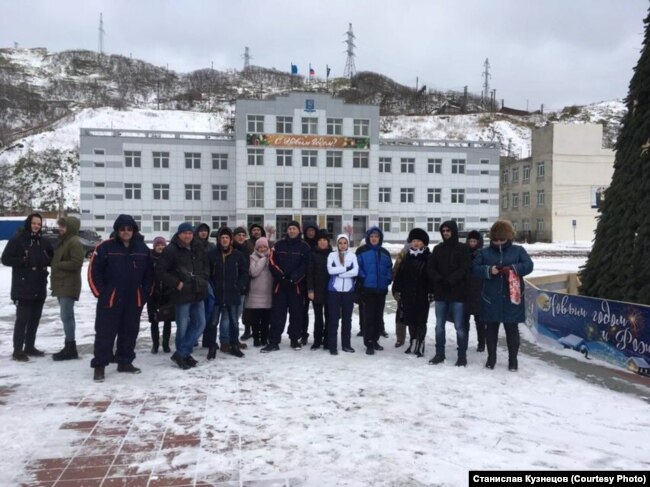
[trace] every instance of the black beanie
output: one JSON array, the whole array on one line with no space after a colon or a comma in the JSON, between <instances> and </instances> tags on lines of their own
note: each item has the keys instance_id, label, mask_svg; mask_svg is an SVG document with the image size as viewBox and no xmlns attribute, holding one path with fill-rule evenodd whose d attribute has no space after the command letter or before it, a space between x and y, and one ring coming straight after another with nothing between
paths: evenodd
<instances>
[{"instance_id":1,"label":"black beanie","mask_svg":"<svg viewBox=\"0 0 650 487\"><path fill-rule=\"evenodd\" d=\"M217 238L219 238L223 235L228 235L232 240L233 235L233 231L228 227L220 227L218 231Z\"/></svg>"},{"instance_id":2,"label":"black beanie","mask_svg":"<svg viewBox=\"0 0 650 487\"><path fill-rule=\"evenodd\" d=\"M422 241L426 247L427 245L428 247L430 239L428 233L424 230L420 228L414 228L409 232L407 241L410 243L413 239L417 239Z\"/></svg>"},{"instance_id":3,"label":"black beanie","mask_svg":"<svg viewBox=\"0 0 650 487\"><path fill-rule=\"evenodd\" d=\"M294 221L289 222L288 226L287 224L287 229L292 226L293 226L297 227L299 231L301 230L301 226L300 223L294 220Z\"/></svg>"}]
</instances>

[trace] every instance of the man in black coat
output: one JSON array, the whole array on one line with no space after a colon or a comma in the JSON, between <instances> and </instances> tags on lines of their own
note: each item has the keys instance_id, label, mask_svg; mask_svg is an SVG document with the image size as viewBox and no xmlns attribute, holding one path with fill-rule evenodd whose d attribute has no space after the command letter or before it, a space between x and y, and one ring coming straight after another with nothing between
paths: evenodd
<instances>
[{"instance_id":1,"label":"man in black coat","mask_svg":"<svg viewBox=\"0 0 650 487\"><path fill-rule=\"evenodd\" d=\"M206 322L204 299L208 296L209 282L209 264L204 244L195 239L191 223L185 222L180 224L176 233L169 244L165 249L156 267L156 276L167 288L171 289L170 299L175 305L175 319L177 326L175 343L177 348L171 358L181 369L185 370L196 365L197 361L191 355L194 345L203 332Z\"/></svg>"},{"instance_id":2,"label":"man in black coat","mask_svg":"<svg viewBox=\"0 0 650 487\"><path fill-rule=\"evenodd\" d=\"M316 222L312 221L307 221L303 227L303 239L309 246L313 250L317 245L319 228ZM309 336L309 309L311 300L305 295L305 299L302 323L301 345L307 345ZM311 252L307 257L311 259ZM314 311L316 314L316 310L314 307Z\"/></svg>"},{"instance_id":3,"label":"man in black coat","mask_svg":"<svg viewBox=\"0 0 650 487\"><path fill-rule=\"evenodd\" d=\"M329 314L327 302L328 286L330 276L327 270L327 260L332 250L330 243L331 237L325 228L318 231L316 238L317 244L310 252L307 276L307 299L313 303L314 315L314 341L310 349L315 350L323 346L324 349L329 349L328 340L327 323Z\"/></svg>"},{"instance_id":4,"label":"man in black coat","mask_svg":"<svg viewBox=\"0 0 650 487\"><path fill-rule=\"evenodd\" d=\"M464 304L466 300L467 282L472 263L468 247L459 241L456 221L444 221L439 228L442 236L442 242L435 246L427 264L427 270L429 278L433 285L435 302L436 324L436 354L430 361L431 364L439 364L445 360L445 326L448 314L451 314L457 334L458 356L455 366L466 366L467 333L465 329L464 318Z\"/></svg>"},{"instance_id":5,"label":"man in black coat","mask_svg":"<svg viewBox=\"0 0 650 487\"><path fill-rule=\"evenodd\" d=\"M232 240L231 244L233 248L243 254L248 262L252 253L254 250L254 243L253 245L253 251L248 244L247 235L247 230L241 226L235 228L232 232ZM236 309L237 330L239 327L239 320L240 317L245 328L244 332L241 337L241 340L248 340L252 335L252 331L250 315L244 308L245 296L249 290L247 289L241 296L240 302ZM244 349L247 347L245 343L238 342L238 346Z\"/></svg>"},{"instance_id":6,"label":"man in black coat","mask_svg":"<svg viewBox=\"0 0 650 487\"><path fill-rule=\"evenodd\" d=\"M240 350L238 320L237 312L241 305L243 296L247 291L249 280L249 260L247 256L233 247L233 233L228 227L221 227L218 234L218 246L208 256L210 267L211 281L214 287L217 304L215 312L216 318L214 322L220 324L220 343L229 345L228 352L237 357L245 356ZM216 342L210 344L208 359L211 360L215 358L217 349Z\"/></svg>"},{"instance_id":7,"label":"man in black coat","mask_svg":"<svg viewBox=\"0 0 650 487\"><path fill-rule=\"evenodd\" d=\"M477 348L477 352L484 352L486 340L486 324L481 315L481 298L484 278L470 274L468 281L468 296L465 308L465 327L469 337L470 322L470 318L473 314L476 328L478 344ZM471 253L473 259L480 251L484 244L482 235L477 230L473 230L468 233L466 241Z\"/></svg>"},{"instance_id":8,"label":"man in black coat","mask_svg":"<svg viewBox=\"0 0 650 487\"><path fill-rule=\"evenodd\" d=\"M16 318L13 334L13 353L12 358L17 361L29 361L28 356L44 356L43 352L35 348L35 339L47 293L46 289L48 272L46 268L50 265L53 255L53 250L49 240L41 238L42 218L39 213L32 213L26 219L24 225L8 242L2 254L1 260L4 265L12 267L11 299L16 305Z\"/></svg>"}]
</instances>

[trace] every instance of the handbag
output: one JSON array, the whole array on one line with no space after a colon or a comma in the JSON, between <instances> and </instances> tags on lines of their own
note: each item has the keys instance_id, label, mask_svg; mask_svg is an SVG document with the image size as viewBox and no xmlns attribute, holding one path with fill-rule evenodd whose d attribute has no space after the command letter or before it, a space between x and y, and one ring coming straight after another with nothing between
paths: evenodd
<instances>
[{"instance_id":1,"label":"handbag","mask_svg":"<svg viewBox=\"0 0 650 487\"><path fill-rule=\"evenodd\" d=\"M160 304L156 309L156 317L158 322L171 321L175 321L175 306L171 303Z\"/></svg>"},{"instance_id":2,"label":"handbag","mask_svg":"<svg viewBox=\"0 0 650 487\"><path fill-rule=\"evenodd\" d=\"M519 277L513 269L510 269L508 273L508 278L509 294L510 300L513 304L518 305L521 303L521 282Z\"/></svg>"}]
</instances>

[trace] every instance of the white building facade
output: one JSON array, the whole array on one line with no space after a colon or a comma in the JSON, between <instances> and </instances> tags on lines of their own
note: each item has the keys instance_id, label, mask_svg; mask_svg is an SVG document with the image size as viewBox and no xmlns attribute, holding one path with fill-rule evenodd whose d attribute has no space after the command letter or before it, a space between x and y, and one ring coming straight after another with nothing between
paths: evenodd
<instances>
[{"instance_id":1,"label":"white building facade","mask_svg":"<svg viewBox=\"0 0 650 487\"><path fill-rule=\"evenodd\" d=\"M379 107L370 105L354 105L325 94L295 92L270 100L237 100L234 134L141 131L82 128L80 146L82 226L109 235L114 218L121 213L133 214L147 237L172 235L180 222L205 222L214 227L259 224L282 235L290 220L313 221L335 234L345 231L358 243L369 226L378 225L383 229L386 241L403 241L412 227L421 227L429 231L433 239L439 239L438 226L443 221L454 218L462 229L487 229L499 213L499 146L493 142L441 141L380 139L379 130Z\"/></svg>"}]
</instances>

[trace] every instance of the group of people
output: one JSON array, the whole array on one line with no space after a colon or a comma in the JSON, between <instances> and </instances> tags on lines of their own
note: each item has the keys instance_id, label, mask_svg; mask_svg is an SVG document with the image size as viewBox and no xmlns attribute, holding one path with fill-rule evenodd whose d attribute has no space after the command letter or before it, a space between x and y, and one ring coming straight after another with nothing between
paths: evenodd
<instances>
[{"instance_id":1,"label":"group of people","mask_svg":"<svg viewBox=\"0 0 650 487\"><path fill-rule=\"evenodd\" d=\"M173 320L176 324L175 348L171 358L183 371L198 365L193 353L200 340L207 351L207 360L214 360L218 350L241 358L248 339L265 354L279 350L287 319L290 346L297 351L309 343L309 307L314 308L312 350L323 349L334 355L355 352L350 338L353 308L357 302L365 354L372 355L383 349L379 338L385 333L384 310L390 286L397 304L395 348L404 345L409 331L408 353L424 356L430 305L435 302L435 354L429 363L438 365L446 360L445 322L453 321L457 337L457 366L466 366L470 317L475 319L479 353L487 349L486 368L495 368L499 323L505 324L510 370L518 369L519 323L524 321L523 277L533 271L533 263L523 247L515 244L512 224L500 219L490 228L490 244L484 247L481 233L470 231L466 242L460 242L456 223L448 220L440 225L441 242L429 250L430 235L422 228L413 228L395 263L383 244L383 231L374 225L366 231L365 243L352 252L348 235L332 236L314 224L306 223L302 234L300 222L290 221L286 233L273 246L260 226L217 229L216 244L210 241L210 227L203 222L195 228L189 223L181 223L169 243L161 236L154 238L152 251L146 244L133 217L121 214L114 223L112 237L97 245L88 267L88 283L97 300L94 351L92 363L94 381L104 381L106 366L116 362L118 372L140 373L133 364L141 314L146 304L151 327L152 353L160 351L160 322L162 326L162 349L169 353ZM80 297L83 249L78 238L79 220L71 216L58 220L60 242L54 251L47 240L40 238L42 217L32 213L23 227L8 243L2 255L3 264L13 267L11 297L17 306L13 358L22 362L45 354L34 347L36 333L46 295L48 266L51 270L52 294L58 298L65 337L64 349L53 355L54 360L76 359L74 304ZM246 330L239 336L240 319Z\"/></svg>"}]
</instances>

